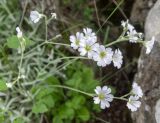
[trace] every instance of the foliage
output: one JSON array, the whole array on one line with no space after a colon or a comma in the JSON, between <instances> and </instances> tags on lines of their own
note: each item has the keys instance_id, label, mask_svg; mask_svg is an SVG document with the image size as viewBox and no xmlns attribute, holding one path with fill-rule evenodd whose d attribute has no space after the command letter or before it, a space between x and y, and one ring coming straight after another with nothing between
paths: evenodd
<instances>
[{"instance_id":1,"label":"foliage","mask_svg":"<svg viewBox=\"0 0 160 123\"><path fill-rule=\"evenodd\" d=\"M95 87L102 84L95 79L94 70L88 67L82 62L77 60L81 57L74 56L68 57L72 54L73 48L67 47L71 44L64 44L61 42L67 42L69 37L63 33L67 33L68 29L64 30L59 36L52 37L48 31L48 26L53 18L52 16L49 20L45 14L39 14L38 16L41 21L36 24L31 23L26 16L19 18L20 14L17 10L18 6L17 0L10 1L4 0L0 0L0 16L1 14L0 25L1 46L0 53L0 97L1 95L0 104L0 122L23 123L33 122L38 123L42 122L65 123L75 122L76 123L87 122L91 119L94 120L94 113L101 111L99 107L93 104L93 95ZM82 16L82 21L84 17L87 23L94 20L99 15L93 16L95 11L96 7L88 1L82 0L73 1L69 0L65 0L61 3L67 8L68 4L72 2L70 13L70 15L78 9L78 13L75 17L77 20L77 16ZM105 34L104 43L106 47L124 40L128 42L130 34L125 37L127 26L124 26L122 35L116 41L109 44L107 41L108 40L110 28L103 32ZM103 101L107 101L106 97L107 93L110 97L117 92L114 87L111 86L102 93L94 95L99 99L99 102ZM23 36L20 37L15 35L17 23L19 27L23 30ZM131 93L129 95L120 97L115 97L115 99L120 99L128 101L127 98ZM109 15L109 19L118 7L112 10L113 12ZM59 38L60 38L60 42L54 42ZM102 91L97 88L96 93ZM69 25L70 29L75 28ZM113 61L113 57L109 58ZM137 84L137 88L141 89ZM112 93L110 92L110 88L112 89ZM77 5L77 8L73 7ZM83 57L85 59L89 58Z\"/></svg>"},{"instance_id":2,"label":"foliage","mask_svg":"<svg viewBox=\"0 0 160 123\"><path fill-rule=\"evenodd\" d=\"M83 94L72 92L74 91L58 88L58 89L53 86L56 85L61 85L59 84L67 85L74 88L78 89L83 90L87 92L93 93L93 88L100 84L95 80L93 78L93 71L89 68L86 67L86 66L79 62L75 62L72 66L67 67L66 72L65 70L66 75L66 79L61 80L54 76L51 76L47 78L44 82L37 86L32 88L33 96L37 89L44 90L39 92L35 97L35 103L32 109L32 112L36 114L43 113L47 113L48 117L53 117L53 122L62 122L66 123L71 121L76 120L77 123L79 122L86 121L90 119L91 115L90 111L93 110L93 104L87 104L89 103L89 99L85 96ZM75 65L77 66L78 64L78 69L75 69ZM86 86L88 85L93 85L91 86Z\"/></svg>"},{"instance_id":3,"label":"foliage","mask_svg":"<svg viewBox=\"0 0 160 123\"><path fill-rule=\"evenodd\" d=\"M2 47L0 53L1 58L0 63L1 66L0 71L1 71L0 76L2 78L0 82L0 89L2 98L0 100L0 122L25 123L31 122L33 121L39 123L41 119L46 120L42 117L48 117L46 118L54 123L65 123L73 121L80 122L85 122L89 120L92 116L92 111L100 111L99 107L95 108L96 106L90 101L91 99L84 95L80 93L76 93L70 90L59 88L53 87L53 85L63 85L83 91L90 93L93 93L93 89L100 83L94 79L93 70L87 67L82 63L75 60L67 59L63 61L59 60L61 56L65 56L66 53L57 48L50 45L40 45L44 42L40 34L36 34L36 36L32 36L37 32L38 26L33 28L29 21L25 18L27 24L30 25L32 30L27 31L26 29L24 32L25 46L24 59L21 70L18 68L20 60L19 48L21 47L20 41L15 34L16 23L14 22L19 22L17 18L19 14L17 10L12 7L8 8L11 4L17 6L16 1L10 2L4 0L3 3L1 0L1 15L0 25L1 29L5 29L5 33L1 33L4 31L0 31ZM7 88L6 84L14 81L18 80L15 85L11 88ZM17 78L23 76L25 78Z\"/></svg>"},{"instance_id":4,"label":"foliage","mask_svg":"<svg viewBox=\"0 0 160 123\"><path fill-rule=\"evenodd\" d=\"M6 82L2 80L0 80L0 91L8 90L7 89Z\"/></svg>"},{"instance_id":5,"label":"foliage","mask_svg":"<svg viewBox=\"0 0 160 123\"><path fill-rule=\"evenodd\" d=\"M20 42L17 36L15 35L12 36L7 39L7 46L10 48L16 49L20 47ZM26 45L25 43L26 47L30 46L34 44L32 41L25 37Z\"/></svg>"}]
</instances>

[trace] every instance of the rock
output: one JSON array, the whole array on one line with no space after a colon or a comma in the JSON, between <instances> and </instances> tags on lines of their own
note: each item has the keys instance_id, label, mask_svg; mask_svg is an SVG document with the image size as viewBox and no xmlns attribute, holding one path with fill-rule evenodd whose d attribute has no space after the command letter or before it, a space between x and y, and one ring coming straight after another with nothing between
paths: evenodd
<instances>
[{"instance_id":1,"label":"rock","mask_svg":"<svg viewBox=\"0 0 160 123\"><path fill-rule=\"evenodd\" d=\"M157 0L136 0L134 3L131 13L131 15L130 20L134 23L138 23L143 24L145 21L147 15L150 9L154 4L156 1Z\"/></svg>"},{"instance_id":2,"label":"rock","mask_svg":"<svg viewBox=\"0 0 160 123\"><path fill-rule=\"evenodd\" d=\"M160 123L160 98L157 102L157 103L155 107L155 114L156 122L159 123Z\"/></svg>"},{"instance_id":3,"label":"rock","mask_svg":"<svg viewBox=\"0 0 160 123\"><path fill-rule=\"evenodd\" d=\"M150 54L148 55L146 55L144 46L142 49L140 58L138 64L138 71L135 77L135 81L139 83L141 85L144 95L142 99L142 103L141 107L137 112L133 113L132 112L132 116L134 123L160 123L160 0L158 0L150 11L147 17L145 25L145 36L146 40L150 40L152 36L155 36L156 40L156 42Z\"/></svg>"}]
</instances>

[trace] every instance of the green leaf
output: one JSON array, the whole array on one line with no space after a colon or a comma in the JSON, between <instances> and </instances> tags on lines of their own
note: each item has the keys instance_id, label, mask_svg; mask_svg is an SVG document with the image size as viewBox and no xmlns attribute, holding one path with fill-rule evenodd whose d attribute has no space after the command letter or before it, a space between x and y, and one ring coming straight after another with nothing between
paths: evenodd
<instances>
[{"instance_id":1,"label":"green leaf","mask_svg":"<svg viewBox=\"0 0 160 123\"><path fill-rule=\"evenodd\" d=\"M16 49L20 47L20 41L16 35L14 35L10 37L7 39L7 46L10 48ZM30 40L26 37L24 37L25 41L26 47L30 46L34 44L34 42Z\"/></svg>"},{"instance_id":2,"label":"green leaf","mask_svg":"<svg viewBox=\"0 0 160 123\"><path fill-rule=\"evenodd\" d=\"M2 122L3 123L5 120L4 114L3 116L1 113L0 118L0 123Z\"/></svg>"},{"instance_id":3,"label":"green leaf","mask_svg":"<svg viewBox=\"0 0 160 123\"><path fill-rule=\"evenodd\" d=\"M27 47L31 46L35 43L26 37L24 37L26 43L26 47Z\"/></svg>"},{"instance_id":4,"label":"green leaf","mask_svg":"<svg viewBox=\"0 0 160 123\"><path fill-rule=\"evenodd\" d=\"M81 82L82 82L81 73L82 72L77 71L77 72L73 74L72 78L67 81L66 80L66 84L73 87L78 88Z\"/></svg>"},{"instance_id":5,"label":"green leaf","mask_svg":"<svg viewBox=\"0 0 160 123\"><path fill-rule=\"evenodd\" d=\"M23 119L24 118L16 118L13 123L25 123Z\"/></svg>"},{"instance_id":6,"label":"green leaf","mask_svg":"<svg viewBox=\"0 0 160 123\"><path fill-rule=\"evenodd\" d=\"M54 84L59 85L60 84L59 80L55 77L53 76L48 77L45 81L46 82L49 84L56 85Z\"/></svg>"},{"instance_id":7,"label":"green leaf","mask_svg":"<svg viewBox=\"0 0 160 123\"><path fill-rule=\"evenodd\" d=\"M36 101L35 99L36 102L33 107L32 110L32 112L37 113L35 114L39 113L43 113L49 111L49 109L53 108L55 104L56 99L57 98L53 97L52 92L53 94L53 90L50 89L52 88L48 89L45 89L40 91L38 95L36 97Z\"/></svg>"},{"instance_id":8,"label":"green leaf","mask_svg":"<svg viewBox=\"0 0 160 123\"><path fill-rule=\"evenodd\" d=\"M52 121L52 123L63 123L62 118L61 120L59 116L55 116Z\"/></svg>"},{"instance_id":9,"label":"green leaf","mask_svg":"<svg viewBox=\"0 0 160 123\"><path fill-rule=\"evenodd\" d=\"M0 80L0 91L4 91L7 90L6 82L2 80Z\"/></svg>"},{"instance_id":10,"label":"green leaf","mask_svg":"<svg viewBox=\"0 0 160 123\"><path fill-rule=\"evenodd\" d=\"M79 88L84 91L91 93L93 93L94 90L96 86L98 86L100 83L96 80L94 78L94 74L92 69L90 68L86 68L88 67L84 68L82 74L81 78L83 78L82 83Z\"/></svg>"},{"instance_id":11,"label":"green leaf","mask_svg":"<svg viewBox=\"0 0 160 123\"><path fill-rule=\"evenodd\" d=\"M59 113L58 114L61 119L68 119L72 120L74 117L75 112L74 111L73 109L68 107L64 105L62 105L59 109Z\"/></svg>"},{"instance_id":12,"label":"green leaf","mask_svg":"<svg viewBox=\"0 0 160 123\"><path fill-rule=\"evenodd\" d=\"M54 107L55 103L55 102L52 96L50 95L45 97L40 101L43 101L44 104L47 104L45 105L49 108L47 109Z\"/></svg>"},{"instance_id":13,"label":"green leaf","mask_svg":"<svg viewBox=\"0 0 160 123\"><path fill-rule=\"evenodd\" d=\"M36 99L39 100L40 100L47 96L48 95L52 94L54 91L54 89L50 88L45 87L47 88L43 87L40 87L40 86L38 87L41 88L41 91L36 95Z\"/></svg>"},{"instance_id":14,"label":"green leaf","mask_svg":"<svg viewBox=\"0 0 160 123\"><path fill-rule=\"evenodd\" d=\"M84 107L82 108L79 110L78 110L77 114L78 118L79 118L83 121L88 121L90 117L90 114L87 108Z\"/></svg>"},{"instance_id":15,"label":"green leaf","mask_svg":"<svg viewBox=\"0 0 160 123\"><path fill-rule=\"evenodd\" d=\"M71 101L67 101L66 103L66 107L67 106L70 108L72 108L76 110L81 108L85 102L85 97L80 95L76 95L76 97L75 95Z\"/></svg>"},{"instance_id":16,"label":"green leaf","mask_svg":"<svg viewBox=\"0 0 160 123\"><path fill-rule=\"evenodd\" d=\"M47 106L41 102L38 102L35 104L34 105L32 108L32 112L36 114L41 113L47 112L48 110Z\"/></svg>"},{"instance_id":17,"label":"green leaf","mask_svg":"<svg viewBox=\"0 0 160 123\"><path fill-rule=\"evenodd\" d=\"M99 105L95 104L93 104L93 110L98 113L100 113L102 111Z\"/></svg>"},{"instance_id":18,"label":"green leaf","mask_svg":"<svg viewBox=\"0 0 160 123\"><path fill-rule=\"evenodd\" d=\"M12 36L7 39L7 44L9 48L11 48L16 49L20 47L20 43L18 37L15 35Z\"/></svg>"},{"instance_id":19,"label":"green leaf","mask_svg":"<svg viewBox=\"0 0 160 123\"><path fill-rule=\"evenodd\" d=\"M93 93L94 90L96 86L100 85L100 83L96 80L94 78L94 73L92 69L85 66L82 66L81 69L78 70L72 74L71 79L69 79L69 80L65 82L65 84L71 86L75 88L77 88L86 92Z\"/></svg>"}]
</instances>

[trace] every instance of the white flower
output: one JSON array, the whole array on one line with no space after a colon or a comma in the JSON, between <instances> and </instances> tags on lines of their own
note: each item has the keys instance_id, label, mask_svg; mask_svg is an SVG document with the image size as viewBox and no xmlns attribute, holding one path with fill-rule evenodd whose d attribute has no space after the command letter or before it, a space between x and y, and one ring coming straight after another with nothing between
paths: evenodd
<instances>
[{"instance_id":1,"label":"white flower","mask_svg":"<svg viewBox=\"0 0 160 123\"><path fill-rule=\"evenodd\" d=\"M96 49L95 50L95 54L94 52L93 58L96 62L97 60L97 65L100 66L104 67L105 66L111 63L113 54L113 52L111 48L106 48L102 45L97 45Z\"/></svg>"},{"instance_id":2,"label":"white flower","mask_svg":"<svg viewBox=\"0 0 160 123\"><path fill-rule=\"evenodd\" d=\"M55 13L51 13L51 17L55 19L57 19L57 14Z\"/></svg>"},{"instance_id":3,"label":"white flower","mask_svg":"<svg viewBox=\"0 0 160 123\"><path fill-rule=\"evenodd\" d=\"M151 51L153 47L155 41L155 37L153 36L150 41L148 41L144 42L144 46L146 47L146 54L149 54Z\"/></svg>"},{"instance_id":4,"label":"white flower","mask_svg":"<svg viewBox=\"0 0 160 123\"><path fill-rule=\"evenodd\" d=\"M128 24L128 20L124 21L121 21L121 24L123 28L126 28Z\"/></svg>"},{"instance_id":5,"label":"white flower","mask_svg":"<svg viewBox=\"0 0 160 123\"><path fill-rule=\"evenodd\" d=\"M128 30L129 31L135 30L134 29L133 25L129 24L129 21L127 20L125 21L121 21L121 24L123 28Z\"/></svg>"},{"instance_id":6,"label":"white flower","mask_svg":"<svg viewBox=\"0 0 160 123\"><path fill-rule=\"evenodd\" d=\"M134 82L132 86L132 91L131 91L135 96L142 97L143 95L143 94L142 90L140 86L138 86L138 84Z\"/></svg>"},{"instance_id":7,"label":"white flower","mask_svg":"<svg viewBox=\"0 0 160 123\"><path fill-rule=\"evenodd\" d=\"M105 109L106 107L109 108L110 106L109 102L112 102L113 100L113 95L111 93L111 89L106 86L103 86L102 88L99 86L97 86L95 90L96 95L93 99L95 104L100 104L101 109Z\"/></svg>"},{"instance_id":8,"label":"white flower","mask_svg":"<svg viewBox=\"0 0 160 123\"><path fill-rule=\"evenodd\" d=\"M72 35L70 36L71 46L73 49L78 49L80 45L81 39L82 41L84 37L83 33L78 32L77 31L76 36Z\"/></svg>"},{"instance_id":9,"label":"white flower","mask_svg":"<svg viewBox=\"0 0 160 123\"><path fill-rule=\"evenodd\" d=\"M93 40L91 41L96 42L97 41L97 37L96 34L91 30L93 29L88 28L84 28L83 31L85 35L85 39L88 40Z\"/></svg>"},{"instance_id":10,"label":"white flower","mask_svg":"<svg viewBox=\"0 0 160 123\"><path fill-rule=\"evenodd\" d=\"M128 23L127 26L129 32L135 31L136 33L134 26Z\"/></svg>"},{"instance_id":11,"label":"white flower","mask_svg":"<svg viewBox=\"0 0 160 123\"><path fill-rule=\"evenodd\" d=\"M129 42L134 43L136 43L138 39L139 39L138 34L136 31L136 30L133 29L132 31L131 29L127 32L127 36L129 37Z\"/></svg>"},{"instance_id":12,"label":"white flower","mask_svg":"<svg viewBox=\"0 0 160 123\"><path fill-rule=\"evenodd\" d=\"M141 40L144 36L143 33L138 33L138 36Z\"/></svg>"},{"instance_id":13,"label":"white flower","mask_svg":"<svg viewBox=\"0 0 160 123\"><path fill-rule=\"evenodd\" d=\"M13 84L9 82L7 84L6 82L6 86L9 88L12 88Z\"/></svg>"},{"instance_id":14,"label":"white flower","mask_svg":"<svg viewBox=\"0 0 160 123\"><path fill-rule=\"evenodd\" d=\"M77 50L79 51L81 56L85 56L87 53L88 58L91 58L89 59L93 58L94 53L96 48L98 44L94 42L96 41L95 40L87 39L89 40L84 39L86 40L81 40L79 49Z\"/></svg>"},{"instance_id":15,"label":"white flower","mask_svg":"<svg viewBox=\"0 0 160 123\"><path fill-rule=\"evenodd\" d=\"M142 37L142 33L137 33L137 32L134 27L134 26L129 23L128 20L126 21L122 21L121 24L123 26L124 30L128 31L127 32L127 35L129 39L129 42L134 43L136 43L138 40L139 39L143 38Z\"/></svg>"},{"instance_id":16,"label":"white flower","mask_svg":"<svg viewBox=\"0 0 160 123\"><path fill-rule=\"evenodd\" d=\"M22 38L23 34L19 27L16 27L17 35L18 38Z\"/></svg>"},{"instance_id":17,"label":"white flower","mask_svg":"<svg viewBox=\"0 0 160 123\"><path fill-rule=\"evenodd\" d=\"M30 16L31 21L35 23L36 23L42 18L42 14L38 13L40 12L35 11L31 11Z\"/></svg>"},{"instance_id":18,"label":"white flower","mask_svg":"<svg viewBox=\"0 0 160 123\"><path fill-rule=\"evenodd\" d=\"M26 77L23 73L20 77L20 78L25 79Z\"/></svg>"},{"instance_id":19,"label":"white flower","mask_svg":"<svg viewBox=\"0 0 160 123\"><path fill-rule=\"evenodd\" d=\"M118 49L116 49L114 53L112 58L114 66L118 68L118 69L121 68L123 61L123 57L121 51Z\"/></svg>"},{"instance_id":20,"label":"white flower","mask_svg":"<svg viewBox=\"0 0 160 123\"><path fill-rule=\"evenodd\" d=\"M127 106L132 112L137 111L138 108L140 107L141 103L142 102L138 101L139 97L135 96L130 96L129 99L128 103L127 101Z\"/></svg>"}]
</instances>

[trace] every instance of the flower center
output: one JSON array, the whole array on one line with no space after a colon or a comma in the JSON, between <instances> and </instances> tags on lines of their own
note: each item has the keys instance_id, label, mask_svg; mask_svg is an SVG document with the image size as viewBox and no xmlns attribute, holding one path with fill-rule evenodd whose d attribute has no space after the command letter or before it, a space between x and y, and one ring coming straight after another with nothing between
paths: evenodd
<instances>
[{"instance_id":1,"label":"flower center","mask_svg":"<svg viewBox=\"0 0 160 123\"><path fill-rule=\"evenodd\" d=\"M106 52L101 52L100 55L101 58L104 58L106 56Z\"/></svg>"},{"instance_id":2,"label":"flower center","mask_svg":"<svg viewBox=\"0 0 160 123\"><path fill-rule=\"evenodd\" d=\"M91 50L91 46L87 45L86 45L85 49L87 50L85 51L90 51Z\"/></svg>"},{"instance_id":3,"label":"flower center","mask_svg":"<svg viewBox=\"0 0 160 123\"><path fill-rule=\"evenodd\" d=\"M76 40L75 44L78 45L79 45L80 41L78 40Z\"/></svg>"},{"instance_id":4,"label":"flower center","mask_svg":"<svg viewBox=\"0 0 160 123\"><path fill-rule=\"evenodd\" d=\"M104 100L105 99L105 95L102 93L101 92L98 96L100 100Z\"/></svg>"}]
</instances>

